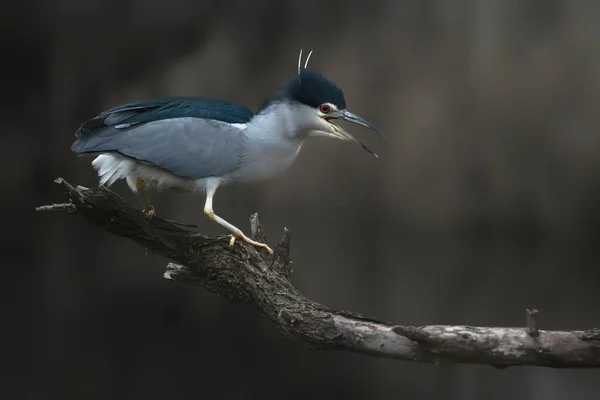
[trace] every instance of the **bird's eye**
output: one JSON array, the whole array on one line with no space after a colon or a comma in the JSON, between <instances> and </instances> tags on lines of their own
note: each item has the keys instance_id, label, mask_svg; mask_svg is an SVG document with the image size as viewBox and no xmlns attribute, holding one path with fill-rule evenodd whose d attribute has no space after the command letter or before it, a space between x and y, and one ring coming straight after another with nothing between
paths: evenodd
<instances>
[{"instance_id":1,"label":"bird's eye","mask_svg":"<svg viewBox=\"0 0 600 400\"><path fill-rule=\"evenodd\" d=\"M331 108L328 104L323 104L319 106L319 110L324 114L326 114L330 112Z\"/></svg>"}]
</instances>

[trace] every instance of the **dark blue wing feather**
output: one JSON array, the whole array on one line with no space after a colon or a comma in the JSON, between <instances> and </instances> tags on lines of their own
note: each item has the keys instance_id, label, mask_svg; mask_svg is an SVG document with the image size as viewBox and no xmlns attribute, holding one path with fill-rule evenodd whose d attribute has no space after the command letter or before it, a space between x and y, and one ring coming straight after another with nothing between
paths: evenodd
<instances>
[{"instance_id":1,"label":"dark blue wing feather","mask_svg":"<svg viewBox=\"0 0 600 400\"><path fill-rule=\"evenodd\" d=\"M123 105L105 111L95 118L82 124L76 135L78 139L72 144L72 150L78 153L92 153L115 152L143 162L153 164L183 177L198 178L210 176L220 176L237 168L241 147L244 141L243 130L231 124L242 124L248 122L254 115L250 110L236 104L220 100L200 98L166 98Z\"/></svg>"},{"instance_id":2,"label":"dark blue wing feather","mask_svg":"<svg viewBox=\"0 0 600 400\"><path fill-rule=\"evenodd\" d=\"M122 125L121 128L153 121L182 117L189 117L210 119L230 123L246 123L254 116L253 112L246 107L227 101L216 99L197 97L168 97L157 99L130 103L109 109L101 113L96 117L83 123L75 135L79 137L100 127Z\"/></svg>"}]
</instances>

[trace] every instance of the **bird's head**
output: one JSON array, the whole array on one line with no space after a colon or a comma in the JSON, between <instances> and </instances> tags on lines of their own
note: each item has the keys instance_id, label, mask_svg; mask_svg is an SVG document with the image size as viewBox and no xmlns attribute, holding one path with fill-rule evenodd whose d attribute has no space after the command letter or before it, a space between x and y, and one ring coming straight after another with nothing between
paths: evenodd
<instances>
[{"instance_id":1,"label":"bird's head","mask_svg":"<svg viewBox=\"0 0 600 400\"><path fill-rule=\"evenodd\" d=\"M343 120L366 127L375 131L385 137L383 133L372 124L347 110L343 91L333 82L320 74L307 69L308 62L311 52L302 67L302 50L299 57L297 76L285 85L280 92L263 107L264 112L269 112L269 106L274 106L271 112L277 112L281 105L285 107L288 119L292 121L295 128L294 134L320 138L331 138L352 141L360 145L367 151L377 157L367 146L336 123L339 120Z\"/></svg>"}]
</instances>

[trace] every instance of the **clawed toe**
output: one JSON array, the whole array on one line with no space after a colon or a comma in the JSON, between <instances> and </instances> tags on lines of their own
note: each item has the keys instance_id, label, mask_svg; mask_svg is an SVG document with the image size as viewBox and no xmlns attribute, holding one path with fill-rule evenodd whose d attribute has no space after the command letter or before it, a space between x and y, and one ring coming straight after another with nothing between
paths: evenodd
<instances>
[{"instance_id":1,"label":"clawed toe","mask_svg":"<svg viewBox=\"0 0 600 400\"><path fill-rule=\"evenodd\" d=\"M266 244L258 242L255 241L250 239L244 235L231 234L230 242L230 246L234 245L236 240L239 239L256 247L264 248L269 254L273 254L273 252L271 248Z\"/></svg>"},{"instance_id":2,"label":"clawed toe","mask_svg":"<svg viewBox=\"0 0 600 400\"><path fill-rule=\"evenodd\" d=\"M147 218L151 218L155 216L156 215L155 208L151 206L150 208L144 209L142 211Z\"/></svg>"}]
</instances>

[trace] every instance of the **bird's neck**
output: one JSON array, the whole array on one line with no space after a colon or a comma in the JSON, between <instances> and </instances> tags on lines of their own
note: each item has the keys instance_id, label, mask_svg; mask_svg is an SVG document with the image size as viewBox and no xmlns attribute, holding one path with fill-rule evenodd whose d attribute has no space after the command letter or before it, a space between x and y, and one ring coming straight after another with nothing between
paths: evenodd
<instances>
[{"instance_id":1,"label":"bird's neck","mask_svg":"<svg viewBox=\"0 0 600 400\"><path fill-rule=\"evenodd\" d=\"M292 119L293 114L283 107L274 112L262 113L255 116L252 120L248 122L245 130L244 163L255 179L268 179L287 169L297 157L305 137L300 130L302 128Z\"/></svg>"},{"instance_id":2,"label":"bird's neck","mask_svg":"<svg viewBox=\"0 0 600 400\"><path fill-rule=\"evenodd\" d=\"M292 142L301 142L307 137L308 131L306 124L307 119L298 107L293 104L284 101L273 104L256 115L252 119L248 124L248 128L257 136L275 138L279 141L286 139Z\"/></svg>"}]
</instances>

